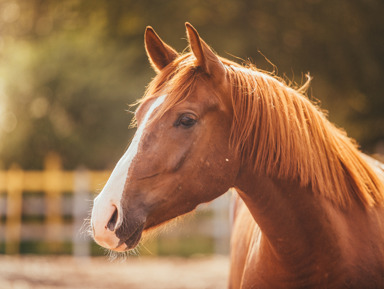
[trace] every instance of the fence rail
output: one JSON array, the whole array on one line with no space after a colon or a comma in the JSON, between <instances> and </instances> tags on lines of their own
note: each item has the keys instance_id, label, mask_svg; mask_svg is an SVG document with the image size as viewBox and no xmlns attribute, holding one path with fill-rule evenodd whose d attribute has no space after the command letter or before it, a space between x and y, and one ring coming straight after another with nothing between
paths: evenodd
<instances>
[{"instance_id":1,"label":"fence rail","mask_svg":"<svg viewBox=\"0 0 384 289\"><path fill-rule=\"evenodd\" d=\"M47 252L62 252L63 240L71 241L73 254L77 256L91 255L90 240L78 233L88 215L91 207L91 201L95 192L101 191L111 172L106 170L100 171L92 171L82 168L72 171L62 170L61 159L57 154L48 154L45 160L44 170L38 171L25 171L15 164L7 170L0 170L0 241L3 245L5 254L16 254L20 253L22 241L29 240L38 240L43 242ZM229 199L228 195L214 201L210 206L203 206L202 210L209 211L209 219L202 222L198 220L186 234L190 236L197 233L212 239L213 245L213 253L227 253L229 236L228 205ZM23 213L27 215L34 209L27 207L31 204L27 199L37 193L44 199L37 205L39 213L43 218L39 224L24 224L23 219ZM152 242L151 252L156 255L158 243ZM71 225L65 218L71 215ZM70 195L71 201L68 205L68 195ZM183 226L184 232L189 229ZM166 240L167 244L171 243Z\"/></svg>"},{"instance_id":2,"label":"fence rail","mask_svg":"<svg viewBox=\"0 0 384 289\"><path fill-rule=\"evenodd\" d=\"M63 215L61 211L62 205L62 193L70 193L74 195L73 210L72 214L74 218L75 229L81 227L89 209L86 207L90 204L86 200L90 198L89 192L95 192L101 189L110 175L110 171L88 171L84 169L80 169L73 171L62 171L61 160L57 154L48 154L45 161L45 167L43 171L23 171L19 166L14 165L8 170L0 170L0 194L5 192L6 200L5 212L0 212L0 216L5 214L5 224L0 223L0 227L3 227L5 248L5 254L15 254L19 253L21 237L23 194L39 192L43 192L45 200L45 234L44 239L48 241L54 252L56 247L59 246L63 224ZM84 247L84 239L76 237L79 234L74 234L74 251L78 251L79 246Z\"/></svg>"}]
</instances>

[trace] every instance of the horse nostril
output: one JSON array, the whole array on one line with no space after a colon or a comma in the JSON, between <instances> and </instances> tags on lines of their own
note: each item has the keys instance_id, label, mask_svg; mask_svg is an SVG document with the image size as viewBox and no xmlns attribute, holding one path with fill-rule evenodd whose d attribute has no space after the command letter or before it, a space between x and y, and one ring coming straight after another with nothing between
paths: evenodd
<instances>
[{"instance_id":1,"label":"horse nostril","mask_svg":"<svg viewBox=\"0 0 384 289\"><path fill-rule=\"evenodd\" d=\"M115 210L111 217L111 218L108 223L107 226L107 227L110 231L114 231L116 229L116 225L118 217L118 211L116 207Z\"/></svg>"}]
</instances>

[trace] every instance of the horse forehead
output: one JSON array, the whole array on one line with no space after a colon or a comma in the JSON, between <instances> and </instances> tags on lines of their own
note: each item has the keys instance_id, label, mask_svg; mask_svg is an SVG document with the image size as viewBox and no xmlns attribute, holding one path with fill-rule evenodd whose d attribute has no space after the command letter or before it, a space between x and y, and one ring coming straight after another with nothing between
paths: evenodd
<instances>
[{"instance_id":1,"label":"horse forehead","mask_svg":"<svg viewBox=\"0 0 384 289\"><path fill-rule=\"evenodd\" d=\"M229 84L225 82L218 84L213 81L209 78L203 78L199 81L198 81L194 87L193 94L196 98L195 97L195 101L200 103L200 105L208 107L219 107L223 110L227 110L231 107L231 103L230 99L231 91Z\"/></svg>"},{"instance_id":2,"label":"horse forehead","mask_svg":"<svg viewBox=\"0 0 384 289\"><path fill-rule=\"evenodd\" d=\"M155 102L158 97L154 97L146 100L142 102L136 110L135 113L135 117L138 122L142 121L151 107L154 102Z\"/></svg>"},{"instance_id":3,"label":"horse forehead","mask_svg":"<svg viewBox=\"0 0 384 289\"><path fill-rule=\"evenodd\" d=\"M220 101L216 91L215 87L211 85L209 81L199 81L193 87L192 91L189 92L187 97L183 99L178 103L169 108L169 110L181 109L189 106L192 108L201 109L204 107L216 106ZM159 97L150 97L142 102L136 110L135 115L136 120L140 123L144 118L150 109L152 105ZM166 94L166 98L173 97L171 92L171 94Z\"/></svg>"}]
</instances>

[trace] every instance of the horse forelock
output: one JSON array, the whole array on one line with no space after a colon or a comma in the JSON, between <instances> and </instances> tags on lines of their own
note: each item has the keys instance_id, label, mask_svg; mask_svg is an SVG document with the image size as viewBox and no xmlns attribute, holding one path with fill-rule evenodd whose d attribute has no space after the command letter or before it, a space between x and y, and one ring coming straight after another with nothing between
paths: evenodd
<instances>
[{"instance_id":1,"label":"horse forelock","mask_svg":"<svg viewBox=\"0 0 384 289\"><path fill-rule=\"evenodd\" d=\"M192 53L187 53L179 57L160 71L148 85L143 97L133 104L133 106L139 105L138 109L146 102L158 97L161 94L166 93L168 96L151 120L151 122L161 118L167 111L187 98L190 94L198 76L200 73L199 69L193 65ZM136 118L133 119L131 126L137 126Z\"/></svg>"},{"instance_id":2,"label":"horse forelock","mask_svg":"<svg viewBox=\"0 0 384 289\"><path fill-rule=\"evenodd\" d=\"M233 112L230 145L235 150L245 163L252 166L255 172L277 178L296 180L303 186L310 186L314 192L324 196L342 207L348 206L354 199L367 207L384 203L384 186L370 166L362 157L354 141L347 137L345 132L337 128L327 120L325 114L303 94L303 90L309 86L309 80L299 89L294 88L275 76L264 72L253 67L245 67L224 58L220 58L224 65L232 88L231 97ZM138 103L144 102L166 91L168 96L157 113L154 119L161 117L165 112L186 99L192 91L198 79L207 76L195 65L192 53L188 53L181 56L161 71L152 81L147 88L145 95Z\"/></svg>"}]
</instances>

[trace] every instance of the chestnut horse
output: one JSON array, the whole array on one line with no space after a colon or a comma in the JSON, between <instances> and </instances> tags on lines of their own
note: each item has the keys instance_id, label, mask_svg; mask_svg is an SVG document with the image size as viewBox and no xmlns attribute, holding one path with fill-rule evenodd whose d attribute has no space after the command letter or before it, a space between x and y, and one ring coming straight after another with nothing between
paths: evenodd
<instances>
[{"instance_id":1,"label":"chestnut horse","mask_svg":"<svg viewBox=\"0 0 384 289\"><path fill-rule=\"evenodd\" d=\"M145 232L193 210L199 204L213 200L231 188L235 188L239 195L235 208L235 217L231 245L231 267L229 288L384 288L384 170L383 165L358 151L354 142L342 131L329 122L321 111L304 96L302 90L290 87L281 80L252 67L244 67L216 55L188 22L186 26L191 53L179 54L161 40L151 27L146 28L145 45L150 62L158 74L149 85L136 112L137 131L128 149L117 164L103 190L95 200L91 220L94 238L98 244L114 251L125 251L135 247Z\"/></svg>"}]
</instances>

